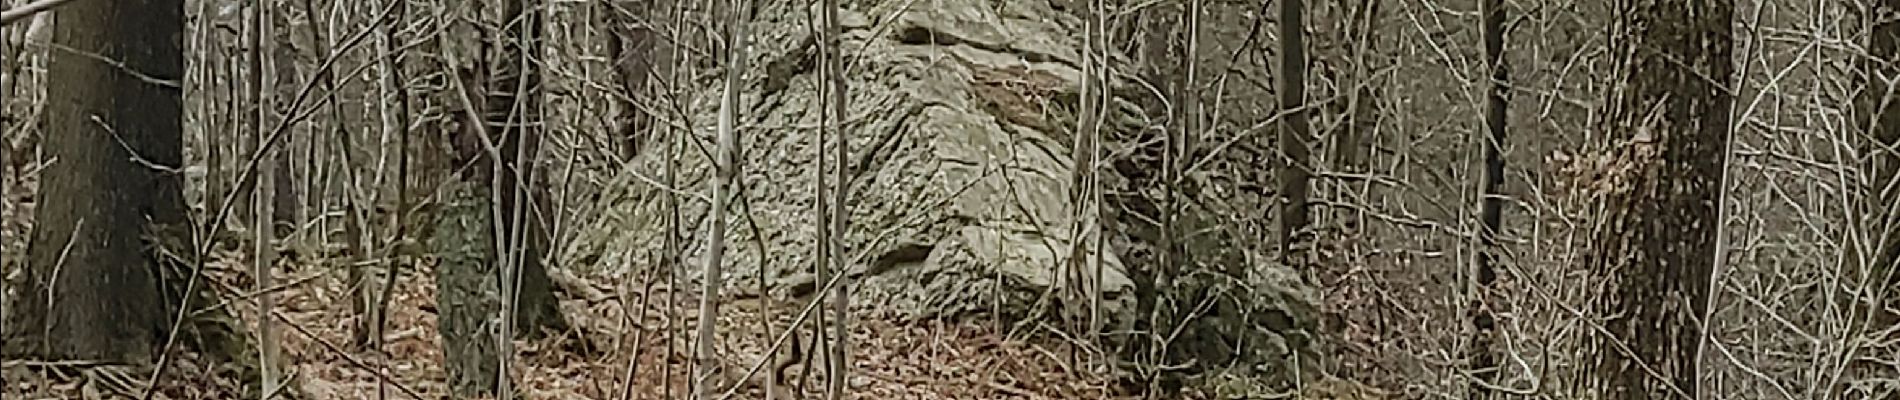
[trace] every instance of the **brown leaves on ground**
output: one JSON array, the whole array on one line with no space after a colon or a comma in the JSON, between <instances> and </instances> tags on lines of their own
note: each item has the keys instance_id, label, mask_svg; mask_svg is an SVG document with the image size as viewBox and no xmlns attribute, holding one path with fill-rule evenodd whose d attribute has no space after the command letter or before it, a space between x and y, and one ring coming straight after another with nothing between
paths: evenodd
<instances>
[{"instance_id":1,"label":"brown leaves on ground","mask_svg":"<svg viewBox=\"0 0 1900 400\"><path fill-rule=\"evenodd\" d=\"M442 398L448 392L436 324L433 267L404 273L390 304L389 326L382 352L354 349L349 342L353 314L339 265L285 264L277 270L279 281L301 282L276 293L281 360L294 399L375 399ZM849 399L1112 399L1110 379L1082 373L1064 362L1066 351L1003 338L993 328L977 322L909 322L868 310L854 311L850 348ZM526 399L666 399L687 397L693 339L690 291L672 298L680 306L668 313L665 285L618 284L602 277L580 277L587 285L606 291L564 301L563 307L586 337L584 346L575 332L515 343L514 390ZM754 298L727 301L720 323L720 352L726 360L725 382L743 382L732 399L764 398L765 367L752 380L740 378L764 357L772 341L762 335L763 303ZM7 398L111 398L109 392L98 392L97 366L38 363L17 360L6 363L2 394ZM230 365L206 365L195 352L180 350L166 378L158 380L160 399L223 399L244 397L242 387L257 383L240 381ZM247 260L237 253L223 253L207 270L225 295L250 287ZM772 302L773 334L782 334L804 302ZM248 330L255 327L257 311L248 298L228 302ZM814 367L802 398L822 398L822 367ZM803 364L787 367L789 386L796 386ZM126 374L141 385L150 374L148 370Z\"/></svg>"}]
</instances>

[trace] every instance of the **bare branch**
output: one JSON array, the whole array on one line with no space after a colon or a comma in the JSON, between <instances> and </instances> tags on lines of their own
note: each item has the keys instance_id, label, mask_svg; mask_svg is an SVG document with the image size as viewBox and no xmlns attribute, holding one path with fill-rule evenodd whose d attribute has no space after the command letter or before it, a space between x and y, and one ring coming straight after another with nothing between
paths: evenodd
<instances>
[{"instance_id":1,"label":"bare branch","mask_svg":"<svg viewBox=\"0 0 1900 400\"><path fill-rule=\"evenodd\" d=\"M73 1L74 0L41 0L36 2L27 4L0 12L0 26L4 26L49 10Z\"/></svg>"}]
</instances>

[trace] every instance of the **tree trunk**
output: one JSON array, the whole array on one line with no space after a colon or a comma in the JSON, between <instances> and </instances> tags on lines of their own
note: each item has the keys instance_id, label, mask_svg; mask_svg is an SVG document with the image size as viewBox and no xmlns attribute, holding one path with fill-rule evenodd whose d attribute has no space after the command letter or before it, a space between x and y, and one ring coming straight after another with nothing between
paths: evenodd
<instances>
[{"instance_id":1,"label":"tree trunk","mask_svg":"<svg viewBox=\"0 0 1900 400\"><path fill-rule=\"evenodd\" d=\"M1890 81L1900 76L1900 33L1900 20L1893 19L1893 13L1900 12L1900 0L1880 0L1873 7L1867 49L1871 59L1863 63L1865 84L1856 101L1863 118L1865 137L1873 140L1864 147L1869 155L1866 170L1872 176L1862 196L1864 220L1873 223L1868 233L1873 240L1871 264L1864 268L1853 268L1865 273L1863 290L1864 296L1843 296L1856 299L1850 309L1866 310L1869 314L1855 313L1855 322L1867 321L1864 332L1875 333L1900 324L1900 315L1894 312L1900 305L1895 299L1900 293L1900 277L1895 276L1896 265L1900 265L1900 180L1896 173L1900 171L1900 116L1900 96ZM1877 377L1882 366L1872 358L1883 352L1877 350L1859 360L1847 360L1852 381ZM1883 343L1885 338L1873 337L1868 343ZM1848 398L1870 396L1874 393L1862 393Z\"/></svg>"},{"instance_id":2,"label":"tree trunk","mask_svg":"<svg viewBox=\"0 0 1900 400\"><path fill-rule=\"evenodd\" d=\"M520 336L529 337L540 335L546 329L566 329L566 321L559 312L543 262L551 237L547 230L553 215L545 186L541 185L535 162L544 128L540 107L544 104L539 59L540 50L544 19L538 0L505 0L503 21L520 21L509 25L501 53L490 59L495 61L486 112L488 132L500 132L501 175L493 181L499 188L502 217L498 224L505 247L519 254L498 254L518 258L519 285L513 320Z\"/></svg>"},{"instance_id":3,"label":"tree trunk","mask_svg":"<svg viewBox=\"0 0 1900 400\"><path fill-rule=\"evenodd\" d=\"M647 89L649 76L653 69L652 55L655 41L650 26L654 13L649 1L642 1L633 6L616 1L605 2L604 19L609 33L607 50L613 65L614 79L618 88L617 101L620 106L614 138L621 141L621 154L630 159L639 153L643 137L649 130L651 119L646 111L640 108L641 99L650 97Z\"/></svg>"},{"instance_id":4,"label":"tree trunk","mask_svg":"<svg viewBox=\"0 0 1900 400\"><path fill-rule=\"evenodd\" d=\"M550 239L547 229L552 213L535 171L535 158L542 129L539 54L542 25L542 8L533 0L503 0L500 21L504 21L505 39L484 56L488 65L477 67L487 79L463 79L466 92L450 96L466 96L483 121L465 125L451 137L455 166L472 163L450 187L453 200L446 202L430 239L430 247L444 258L437 275L441 330L452 388L462 396L510 392L508 382L495 379L509 351L496 335L528 338L567 328L542 262Z\"/></svg>"},{"instance_id":5,"label":"tree trunk","mask_svg":"<svg viewBox=\"0 0 1900 400\"><path fill-rule=\"evenodd\" d=\"M290 39L291 24L286 12L273 11L266 21L271 24L260 43L268 53L266 67L271 69L269 84L273 93L262 103L269 104L271 118L264 121L266 129L276 126L279 120L290 117L289 101L295 98L297 86L301 82L296 71L297 51ZM291 159L293 139L304 135L297 135L285 138L271 155L269 173L274 183L264 198L271 201L269 220L275 238L285 238L293 232L299 223L301 204L296 193Z\"/></svg>"},{"instance_id":6,"label":"tree trunk","mask_svg":"<svg viewBox=\"0 0 1900 400\"><path fill-rule=\"evenodd\" d=\"M430 237L430 246L440 260L437 274L438 330L442 340L450 387L459 398L471 398L494 394L498 387L497 359L502 356L498 350L500 327L500 274L494 251L494 230L489 192L477 182L451 182Z\"/></svg>"},{"instance_id":7,"label":"tree trunk","mask_svg":"<svg viewBox=\"0 0 1900 400\"><path fill-rule=\"evenodd\" d=\"M1707 315L1709 283L1716 258L1718 215L1733 96L1726 84L1733 71L1731 26L1732 2L1725 0L1687 1L1642 1L1620 10L1622 34L1612 48L1620 64L1618 74L1623 86L1612 103L1608 135L1614 139L1615 164L1628 167L1610 178L1609 193L1602 193L1608 214L1588 260L1598 273L1615 280L1601 304L1610 336L1596 346L1597 377L1593 383L1603 399L1696 399L1698 348L1702 337L1701 320Z\"/></svg>"},{"instance_id":8,"label":"tree trunk","mask_svg":"<svg viewBox=\"0 0 1900 400\"><path fill-rule=\"evenodd\" d=\"M1309 217L1307 205L1310 185L1310 160L1307 139L1310 129L1306 112L1301 109L1304 105L1306 65L1304 43L1303 0L1286 0L1281 2L1279 11L1280 57L1278 91L1281 111L1285 114L1279 127L1279 148L1286 158L1280 173L1280 193L1283 201L1280 212L1280 258L1283 263L1291 264L1300 261L1294 254L1300 247L1295 242L1303 236L1302 232L1307 228Z\"/></svg>"},{"instance_id":9,"label":"tree trunk","mask_svg":"<svg viewBox=\"0 0 1900 400\"><path fill-rule=\"evenodd\" d=\"M1353 46L1352 74L1354 86L1340 90L1349 91L1343 133L1338 137L1333 150L1334 165L1341 171L1355 173L1363 172L1370 156L1372 145L1379 121L1376 105L1379 92L1374 82L1376 69L1372 67L1372 56L1376 48L1378 12L1381 0L1361 0L1351 9L1345 29Z\"/></svg>"},{"instance_id":10,"label":"tree trunk","mask_svg":"<svg viewBox=\"0 0 1900 400\"><path fill-rule=\"evenodd\" d=\"M739 92L744 87L741 79L746 68L746 16L751 9L750 0L738 0L727 4L725 25L727 49L724 76L713 161L715 176L711 191L710 242L701 276L701 287L695 343L692 398L696 400L712 400L719 389L716 380L723 369L723 361L719 359L716 348L720 295L724 282L723 267L728 221L729 197L735 196L738 143L736 130L739 116Z\"/></svg>"},{"instance_id":11,"label":"tree trunk","mask_svg":"<svg viewBox=\"0 0 1900 400\"><path fill-rule=\"evenodd\" d=\"M827 240L834 266L830 271L834 274L847 274L845 278L839 278L831 296L832 305L832 337L827 348L831 352L825 358L827 362L827 400L845 399L849 368L850 281L847 270L845 238L849 227L849 215L848 197L850 182L847 176L849 170L850 130L845 126L848 95L848 87L842 70L843 50L842 31L838 18L839 3L834 0L823 1L825 9L824 25L827 54L824 67L830 111L826 124L833 132L834 170L830 219L831 228ZM1076 169L1084 168L1082 164L1075 164ZM731 167L736 174L738 165ZM1079 249L1080 243L1071 243ZM736 148L729 153L740 152Z\"/></svg>"},{"instance_id":12,"label":"tree trunk","mask_svg":"<svg viewBox=\"0 0 1900 400\"><path fill-rule=\"evenodd\" d=\"M1474 379L1470 399L1489 399L1491 391L1481 383L1496 383L1498 365L1491 348L1495 335L1495 321L1490 294L1496 277L1495 266L1497 259L1497 236L1501 230L1503 205L1501 188L1504 177L1504 162L1501 149L1506 137L1508 73L1504 57L1503 25L1504 17L1503 0L1483 0L1481 11L1484 48L1490 80L1488 87L1485 121L1488 137L1480 139L1484 157L1479 217L1481 226L1479 249L1470 289L1473 334L1471 360Z\"/></svg>"},{"instance_id":13,"label":"tree trunk","mask_svg":"<svg viewBox=\"0 0 1900 400\"><path fill-rule=\"evenodd\" d=\"M157 257L151 246L180 242L186 227L182 186L182 104L178 80L183 76L183 2L179 0L78 1L61 8L53 42L72 51L52 51L49 80L62 87L48 93L45 146L60 161L47 166L38 197L37 225L30 243L30 268L21 328L40 339L36 352L55 358L148 362L168 331L169 315L179 290L165 287L160 268L174 261ZM124 63L123 69L94 58L100 56Z\"/></svg>"}]
</instances>

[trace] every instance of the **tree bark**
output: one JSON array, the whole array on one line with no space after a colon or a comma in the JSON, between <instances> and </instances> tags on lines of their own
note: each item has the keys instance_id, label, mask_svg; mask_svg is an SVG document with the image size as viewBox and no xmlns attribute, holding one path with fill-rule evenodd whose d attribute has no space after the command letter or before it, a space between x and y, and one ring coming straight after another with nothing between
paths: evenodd
<instances>
[{"instance_id":1,"label":"tree bark","mask_svg":"<svg viewBox=\"0 0 1900 400\"><path fill-rule=\"evenodd\" d=\"M1602 193L1608 215L1588 259L1595 271L1614 280L1601 304L1609 334L1596 348L1596 379L1592 383L1604 399L1696 399L1698 345L1702 338L1701 319L1707 314L1709 282L1716 258L1718 214L1733 95L1726 82L1732 74L1731 0L1650 0L1631 3L1619 11L1621 34L1611 48L1619 63L1618 75L1622 85L1612 104L1608 134L1613 140L1615 163L1622 172L1611 175L1608 193Z\"/></svg>"},{"instance_id":2,"label":"tree bark","mask_svg":"<svg viewBox=\"0 0 1900 400\"><path fill-rule=\"evenodd\" d=\"M1333 150L1334 165L1343 172L1362 173L1368 160L1379 121L1376 105L1380 88L1374 84L1376 70L1372 65L1372 56L1376 49L1375 42L1378 36L1377 26L1379 6L1383 0L1360 0L1352 10L1345 28L1353 47L1352 74L1354 87L1340 89L1350 92L1347 99L1346 118L1342 134L1338 137Z\"/></svg>"},{"instance_id":3,"label":"tree bark","mask_svg":"<svg viewBox=\"0 0 1900 400\"><path fill-rule=\"evenodd\" d=\"M1504 57L1503 27L1504 15L1502 0L1483 0L1481 8L1483 44L1490 80L1488 87L1485 119L1488 136L1480 140L1484 159L1479 216L1481 227L1479 249L1472 278L1471 305L1473 334L1471 360L1474 381L1471 390L1471 399L1491 399L1491 391L1482 383L1495 383L1498 373L1496 359L1491 348L1495 335L1495 321L1490 294L1497 276L1495 271L1497 236L1501 231L1503 203L1501 188L1504 177L1504 163L1501 148L1506 138L1506 123L1509 87L1507 66Z\"/></svg>"},{"instance_id":4,"label":"tree bark","mask_svg":"<svg viewBox=\"0 0 1900 400\"><path fill-rule=\"evenodd\" d=\"M37 353L54 358L149 362L168 331L169 315L181 290L167 288L160 269L176 261L158 257L152 246L177 244L186 228L182 187L182 104L179 80L183 75L183 2L178 0L77 1L62 8L55 33L49 80L63 87L48 93L45 148L60 161L47 166L38 196L37 227L30 241L28 289L21 312L27 322L18 326L40 339ZM101 61L99 57L123 63L123 68Z\"/></svg>"},{"instance_id":5,"label":"tree bark","mask_svg":"<svg viewBox=\"0 0 1900 400\"><path fill-rule=\"evenodd\" d=\"M1868 268L1853 268L1867 274L1854 281L1866 283L1861 292L1866 296L1842 296L1856 299L1849 309L1866 310L1855 314L1855 323L1866 322L1864 332L1871 334L1900 324L1900 315L1892 311L1899 309L1900 276L1896 276L1896 266L1900 266L1900 122L1900 96L1891 80L1900 76L1900 20L1893 19L1894 13L1900 12L1900 0L1879 0L1869 14L1871 24L1866 48L1871 59L1863 62L1865 84L1855 100L1861 115L1862 133L1872 141L1863 143L1868 162L1865 169L1872 176L1861 198L1863 219L1872 223L1868 233L1873 239ZM1871 358L1880 353L1876 351L1856 360L1848 360L1850 380L1876 377L1881 366ZM1884 342L1876 336L1870 343ZM1866 392L1859 397L1874 395Z\"/></svg>"},{"instance_id":6,"label":"tree bark","mask_svg":"<svg viewBox=\"0 0 1900 400\"><path fill-rule=\"evenodd\" d=\"M1309 199L1311 166L1307 139L1310 129L1307 113L1303 110L1304 104L1306 66L1304 40L1303 0L1285 0L1280 3L1279 16L1280 50L1278 91L1281 111L1285 113L1279 127L1279 146L1286 159L1280 172L1280 192L1282 199L1280 214L1280 258L1283 263L1292 264L1300 260L1294 254L1300 246L1295 245L1307 228L1309 217L1307 204Z\"/></svg>"},{"instance_id":7,"label":"tree bark","mask_svg":"<svg viewBox=\"0 0 1900 400\"><path fill-rule=\"evenodd\" d=\"M545 129L540 106L544 105L540 59L541 38L544 27L543 9L537 0L506 0L502 21L520 21L507 26L507 36L511 39L504 42L494 64L486 115L489 132L499 132L502 173L493 183L500 185L500 204L504 213L498 225L507 249L520 252L517 267L520 279L513 319L521 337L535 337L550 329L559 330L567 328L566 321L560 313L543 263L551 238L549 230L552 214L546 186L542 185L536 166L540 142Z\"/></svg>"},{"instance_id":8,"label":"tree bark","mask_svg":"<svg viewBox=\"0 0 1900 400\"><path fill-rule=\"evenodd\" d=\"M265 67L270 69L268 81L272 91L260 104L269 104L269 118L263 121L266 127L275 126L281 119L288 118L291 111L287 102L295 98L297 86L300 82L296 68L297 54L295 46L290 40L291 25L287 16L282 11L271 11L265 20L270 24L264 33L267 37L258 40L266 55ZM287 238L300 223L301 205L295 188L291 158L296 136L285 138L269 157L271 165L267 172L275 183L268 188L264 198L273 203L268 207L270 227L276 238Z\"/></svg>"},{"instance_id":9,"label":"tree bark","mask_svg":"<svg viewBox=\"0 0 1900 400\"><path fill-rule=\"evenodd\" d=\"M616 1L605 2L604 19L608 28L608 50L618 91L616 102L620 105L615 137L620 142L622 157L631 158L639 153L644 135L648 133L652 118L640 106L642 98L650 98L647 88L649 75L653 72L653 62L654 36L651 28L653 9L650 1L641 1L635 6L624 5Z\"/></svg>"},{"instance_id":10,"label":"tree bark","mask_svg":"<svg viewBox=\"0 0 1900 400\"><path fill-rule=\"evenodd\" d=\"M477 182L451 182L431 233L429 245L440 259L437 275L438 329L442 342L451 391L463 399L495 394L498 387L497 359L502 356L499 349L500 319L500 274L493 245L495 236L489 192Z\"/></svg>"},{"instance_id":11,"label":"tree bark","mask_svg":"<svg viewBox=\"0 0 1900 400\"><path fill-rule=\"evenodd\" d=\"M567 328L542 261L550 240L546 189L539 184L535 163L541 132L542 87L538 61L543 25L542 7L534 0L502 0L498 25L503 27L504 40L487 46L486 65L473 66L482 73L462 78L464 93L449 94L464 97L482 120L464 124L451 136L452 166L469 165L450 186L454 197L445 205L430 236L430 247L444 259L438 271L441 332L452 388L461 396L512 392L508 383L495 378L508 372L499 368L511 352L498 337L531 338Z\"/></svg>"}]
</instances>

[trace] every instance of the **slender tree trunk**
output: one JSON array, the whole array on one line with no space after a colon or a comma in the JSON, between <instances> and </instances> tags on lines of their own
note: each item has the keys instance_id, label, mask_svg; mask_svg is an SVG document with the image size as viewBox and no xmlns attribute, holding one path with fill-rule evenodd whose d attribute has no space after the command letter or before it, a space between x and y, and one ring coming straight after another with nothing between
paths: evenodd
<instances>
[{"instance_id":1,"label":"slender tree trunk","mask_svg":"<svg viewBox=\"0 0 1900 400\"><path fill-rule=\"evenodd\" d=\"M1307 139L1310 129L1304 102L1306 66L1304 42L1303 0L1282 0L1279 9L1280 56L1278 92L1281 110L1284 114L1279 127L1279 146L1286 159L1280 172L1280 189L1282 200L1280 215L1280 258L1283 263L1292 264L1302 260L1293 253L1301 247L1294 242L1301 240L1309 220L1308 205L1311 167Z\"/></svg>"},{"instance_id":2,"label":"slender tree trunk","mask_svg":"<svg viewBox=\"0 0 1900 400\"><path fill-rule=\"evenodd\" d=\"M650 75L653 69L652 52L655 42L651 28L653 9L649 1L641 1L630 6L618 1L607 1L603 16L609 32L607 50L613 66L614 79L618 90L616 103L620 105L615 138L619 140L623 157L630 158L638 154L652 119L640 106L652 97L647 89Z\"/></svg>"},{"instance_id":3,"label":"slender tree trunk","mask_svg":"<svg viewBox=\"0 0 1900 400\"><path fill-rule=\"evenodd\" d=\"M266 127L276 125L278 116L288 117L288 104L277 104L294 98L296 88L300 81L296 73L296 50L290 43L288 18L280 12L268 10L276 6L266 6L265 24L260 33L266 37L259 39L269 76L266 81L273 93L262 93L258 103L267 109L271 118L264 120ZM265 189L266 196L262 197L272 203L268 209L260 209L268 212L268 225L276 238L284 238L290 235L298 225L301 205L295 188L291 158L297 136L286 137L278 150L273 150L270 159L271 167L266 170L275 184ZM276 0L260 0L261 4L271 3Z\"/></svg>"},{"instance_id":4,"label":"slender tree trunk","mask_svg":"<svg viewBox=\"0 0 1900 400\"><path fill-rule=\"evenodd\" d=\"M1871 59L1863 63L1866 82L1856 101L1863 118L1863 131L1872 141L1864 147L1869 155L1866 167L1871 179L1862 196L1864 219L1873 223L1868 233L1873 238L1868 268L1860 268L1866 275L1859 280L1865 297L1857 297L1850 309L1866 310L1855 314L1854 324L1864 324L1864 332L1874 335L1900 324L1900 315L1891 310L1900 310L1900 276L1895 275L1900 266L1900 123L1900 94L1891 80L1900 78L1900 21L1893 17L1900 10L1900 0L1880 0L1872 4L1871 24L1866 48ZM1881 366L1874 358L1877 352L1847 362L1851 380L1861 380L1878 376ZM1881 343L1885 338L1871 337L1869 343Z\"/></svg>"},{"instance_id":5,"label":"slender tree trunk","mask_svg":"<svg viewBox=\"0 0 1900 400\"><path fill-rule=\"evenodd\" d=\"M1629 168L1610 178L1611 185L1604 197L1608 214L1588 260L1599 273L1616 281L1601 301L1610 334L1596 348L1597 378L1593 383L1602 399L1692 399L1696 397L1701 318L1706 315L1709 285L1714 264L1721 185L1730 126L1732 95L1727 82L1733 72L1731 24L1733 5L1730 0L1693 0L1689 1L1642 1L1619 10L1622 33L1611 47L1619 64L1620 87L1612 103L1609 133L1614 140L1616 163Z\"/></svg>"},{"instance_id":6,"label":"slender tree trunk","mask_svg":"<svg viewBox=\"0 0 1900 400\"><path fill-rule=\"evenodd\" d=\"M1165 130L1165 144L1161 157L1161 176L1158 181L1163 195L1158 213L1160 235L1151 286L1145 290L1143 310L1147 312L1147 330L1151 332L1170 332L1175 331L1179 310L1174 291L1174 279L1185 270L1181 266L1192 265L1191 254L1183 250L1181 217L1189 197L1181 187L1194 147L1194 103L1198 100L1194 76L1187 71L1197 62L1196 54L1185 45L1193 34L1199 2L1190 2L1181 8L1176 25L1170 29L1167 18L1157 18L1161 21L1148 26L1152 41L1148 47L1159 79L1170 84L1168 104L1174 117L1179 119L1178 128ZM1146 350L1146 361L1158 365L1172 364L1178 361L1174 356L1179 349L1169 347L1164 340L1152 339L1141 344ZM1157 371L1147 378L1149 389L1173 395L1178 389L1179 377ZM1171 70L1163 63L1170 57L1180 63Z\"/></svg>"},{"instance_id":7,"label":"slender tree trunk","mask_svg":"<svg viewBox=\"0 0 1900 400\"><path fill-rule=\"evenodd\" d=\"M489 92L487 115L489 132L500 132L500 150L502 169L498 182L502 194L499 201L504 213L499 222L501 232L506 232L504 248L513 253L500 255L519 258L515 264L519 275L516 292L518 304L512 305L514 325L521 331L517 336L532 337L550 330L564 330L567 326L552 292L543 261L551 236L547 230L551 219L547 190L542 184L536 167L540 142L545 128L540 106L544 104L540 58L544 17L541 2L536 0L505 0L503 21L516 21L507 25L507 37L495 68Z\"/></svg>"},{"instance_id":8,"label":"slender tree trunk","mask_svg":"<svg viewBox=\"0 0 1900 400\"><path fill-rule=\"evenodd\" d=\"M205 84L199 89L204 98L206 127L202 131L202 145L205 150L206 173L204 179L203 209L208 215L223 209L225 196L229 187L225 167L227 141L219 136L235 128L225 116L236 113L225 108L236 100L229 96L222 96L227 101L218 101L219 95L218 86L230 87L235 85L216 85L214 77L220 75L230 76L219 68L229 56L229 47L223 45L218 39L221 35L208 20L201 18L198 29L201 33L196 44L201 47L204 54L201 58ZM207 225L200 228L213 232L222 230L222 226ZM211 8L201 3L200 11ZM209 220L200 224L211 224Z\"/></svg>"},{"instance_id":9,"label":"slender tree trunk","mask_svg":"<svg viewBox=\"0 0 1900 400\"><path fill-rule=\"evenodd\" d=\"M0 63L5 63L6 73L0 79L0 106L0 176L0 192L0 202L5 202L8 189L7 182L12 174L10 156L13 151L11 137L13 116L5 100L14 96L14 82L18 80L18 73L11 63L24 63L16 57L15 42L6 37L5 43L0 43ZM7 282L5 278L0 278L0 360L4 360L5 349L11 332L6 312L8 309ZM0 277L6 276L5 259L4 254L0 254ZM0 12L13 10L9 1L0 0Z\"/></svg>"},{"instance_id":10,"label":"slender tree trunk","mask_svg":"<svg viewBox=\"0 0 1900 400\"><path fill-rule=\"evenodd\" d=\"M1481 228L1479 250L1470 290L1473 333L1471 363L1474 381L1471 391L1471 399L1489 399L1491 392L1483 383L1495 383L1498 375L1498 366L1492 350L1496 324L1490 295L1496 276L1495 272L1497 236L1501 230L1503 201L1501 188L1504 177L1504 161L1501 148L1506 138L1506 123L1509 87L1507 66L1504 57L1503 25L1504 15L1502 0L1485 0L1481 3L1482 31L1486 62L1490 78L1487 93L1485 120L1487 136L1480 139L1484 159L1479 216Z\"/></svg>"},{"instance_id":11,"label":"slender tree trunk","mask_svg":"<svg viewBox=\"0 0 1900 400\"><path fill-rule=\"evenodd\" d=\"M287 221L282 221L283 202L291 199L275 189L289 186L284 174L288 167L288 152L273 146L263 146L259 150L270 152L266 157L271 161L259 164L257 200L252 204L257 207L253 245L254 283L259 294L257 330L259 342L258 352L262 394L275 391L278 383L274 365L277 341L273 335L271 313L274 308L274 294L267 289L274 284L273 267L276 254L273 242L288 230ZM273 93L286 85L279 81L295 79L285 76L295 57L283 57L287 51L275 39L274 3L269 0L263 0L253 7L253 30L249 35L253 72L250 83L258 108L252 122L251 133L260 144L270 135L268 130L278 122Z\"/></svg>"},{"instance_id":12,"label":"slender tree trunk","mask_svg":"<svg viewBox=\"0 0 1900 400\"><path fill-rule=\"evenodd\" d=\"M1371 141L1378 127L1378 118L1376 104L1378 89L1373 83L1376 69L1372 65L1371 57L1376 48L1378 10L1382 0L1359 0L1358 7L1352 8L1347 29L1353 48L1352 75L1355 87L1341 89L1348 91L1347 122L1334 147L1335 166L1345 172L1362 172L1371 152Z\"/></svg>"},{"instance_id":13,"label":"slender tree trunk","mask_svg":"<svg viewBox=\"0 0 1900 400\"><path fill-rule=\"evenodd\" d=\"M741 82L746 65L745 23L750 4L748 0L732 1L726 9L727 59L714 156L715 181L712 188L710 241L706 263L702 271L699 314L695 349L694 400L711 400L718 389L715 384L722 368L715 346L717 339L716 319L719 315L720 292L723 284L725 240L728 224L728 197L732 196L737 166L737 129Z\"/></svg>"},{"instance_id":14,"label":"slender tree trunk","mask_svg":"<svg viewBox=\"0 0 1900 400\"><path fill-rule=\"evenodd\" d=\"M167 290L161 270L175 261L157 257L151 246L174 246L187 237L182 186L182 104L179 79L183 77L183 2L178 0L77 1L61 8L53 42L68 50L52 51L49 82L59 82L62 89L48 92L46 149L59 159L43 172L36 217L37 225L29 249L30 275L22 312L29 323L18 325L39 339L38 351L47 357L149 363L167 331L176 286ZM124 63L124 68L98 61L94 54ZM180 254L190 254L186 248L174 248Z\"/></svg>"},{"instance_id":15,"label":"slender tree trunk","mask_svg":"<svg viewBox=\"0 0 1900 400\"><path fill-rule=\"evenodd\" d=\"M676 348L677 338L684 335L686 328L683 315L685 309L679 294L685 284L681 278L685 269L684 262L683 230L680 195L674 191L665 191L667 234L663 243L664 251L662 264L666 271L667 286L674 289L667 292L665 350L669 354L684 353L682 349ZM656 125L666 127L668 141L663 183L670 187L679 187L679 165L687 139L691 134L691 119L687 119L688 129L679 129L663 124ZM666 56L668 77L665 88L668 93L676 93L684 77L695 74L694 65L687 57L678 56L684 53L685 42L675 35L670 41ZM672 29L677 34L686 31L689 24L686 1L672 0L663 3L671 6L668 14ZM673 363L661 363L662 397L673 399L676 387ZM677 96L671 99L676 105L683 100Z\"/></svg>"},{"instance_id":16,"label":"slender tree trunk","mask_svg":"<svg viewBox=\"0 0 1900 400\"><path fill-rule=\"evenodd\" d=\"M419 254L410 254L405 244L409 239L408 221L410 174L410 102L408 89L403 88L406 65L395 50L397 36L395 27L407 21L408 7L407 0L391 0L400 2L389 22L382 26L381 61L386 72L389 87L393 89L397 107L395 111L398 159L396 177L396 206L390 222L395 226L394 240L396 250L394 260L387 261L388 269L381 287L373 296L366 289L355 293L362 300L374 299L375 304L362 306L369 309L371 315L361 318L372 322L364 330L369 333L358 336L368 336L376 349L381 349L384 331L386 327L388 303L403 266L412 262ZM352 200L345 200L346 213L357 212ZM352 233L349 238L359 238L360 233ZM343 142L347 142L347 135L341 135ZM348 147L343 145L342 150L347 151ZM352 246L361 244L353 241ZM352 228L358 224L351 223Z\"/></svg>"},{"instance_id":17,"label":"slender tree trunk","mask_svg":"<svg viewBox=\"0 0 1900 400\"><path fill-rule=\"evenodd\" d=\"M833 274L847 274L847 250L845 242L849 219L848 195L850 188L849 171L850 133L844 125L848 99L846 79L842 74L842 32L838 19L839 3L835 0L825 0L824 28L829 56L824 58L829 98L827 102L831 109L826 125L833 129L834 145L834 187L828 243L832 250ZM832 338L829 350L827 372L828 382L827 399L836 400L844 398L849 370L849 275L839 278L832 295Z\"/></svg>"}]
</instances>

